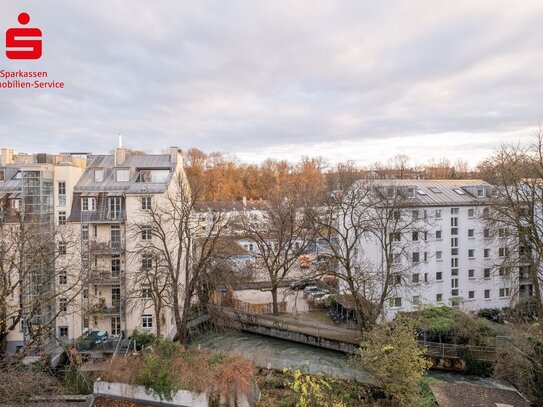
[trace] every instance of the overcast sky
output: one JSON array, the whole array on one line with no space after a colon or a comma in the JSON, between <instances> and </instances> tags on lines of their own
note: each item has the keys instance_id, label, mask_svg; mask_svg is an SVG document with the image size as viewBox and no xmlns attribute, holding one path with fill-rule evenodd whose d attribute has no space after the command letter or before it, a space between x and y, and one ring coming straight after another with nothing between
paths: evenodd
<instances>
[{"instance_id":1,"label":"overcast sky","mask_svg":"<svg viewBox=\"0 0 543 407\"><path fill-rule=\"evenodd\" d=\"M189 1L95 0L82 1L0 0L0 32L17 25L17 13L27 11L31 16L30 24L43 30L44 48L42 60L29 62L11 61L0 53L0 69L47 70L50 80L65 81L64 90L0 90L0 146L11 146L17 151L90 151L104 154L116 145L118 133L122 133L125 146L157 152L171 145L234 153L246 161L258 161L266 157L295 159L302 155L322 155L332 162L353 159L364 165L402 152L420 162L443 157L462 158L477 162L502 143L527 139L543 118L543 1L360 1L295 1Z\"/></svg>"}]
</instances>

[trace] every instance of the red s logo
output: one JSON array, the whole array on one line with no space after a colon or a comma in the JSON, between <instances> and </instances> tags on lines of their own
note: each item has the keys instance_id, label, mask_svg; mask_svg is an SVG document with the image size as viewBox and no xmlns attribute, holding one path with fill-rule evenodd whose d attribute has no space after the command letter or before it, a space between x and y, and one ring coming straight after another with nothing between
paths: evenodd
<instances>
[{"instance_id":1,"label":"red s logo","mask_svg":"<svg viewBox=\"0 0 543 407\"><path fill-rule=\"evenodd\" d=\"M36 28L24 28L11 28L6 31L6 55L9 59L13 59L17 60L21 59L32 60L39 59L42 55L42 33L40 29ZM18 20L21 25L25 25L29 23L31 17L26 13L22 13L18 15ZM10 48L16 48L16 50L10 50ZM24 39L24 37L29 37L29 39Z\"/></svg>"}]
</instances>

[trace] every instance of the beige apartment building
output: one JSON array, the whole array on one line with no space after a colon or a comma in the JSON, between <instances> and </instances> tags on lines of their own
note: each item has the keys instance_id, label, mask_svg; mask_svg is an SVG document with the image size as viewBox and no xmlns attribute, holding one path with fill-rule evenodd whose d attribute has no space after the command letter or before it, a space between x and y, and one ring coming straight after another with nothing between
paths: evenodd
<instances>
[{"instance_id":1,"label":"beige apartment building","mask_svg":"<svg viewBox=\"0 0 543 407\"><path fill-rule=\"evenodd\" d=\"M19 315L20 319L16 328L11 330L4 345L8 352L14 352L29 340L25 326L27 309L22 309L20 298L33 298L46 288L50 302L39 309L41 313L31 312L33 326L41 323L50 325L56 338L66 342L74 340L90 330L106 330L110 336L130 335L135 329L156 333L156 320L161 317L162 335L173 336L175 326L171 310L165 306L161 315L154 314L152 301L145 295L149 288L137 279L143 267L149 267L152 259L141 253L141 247L152 243L150 234L133 232L131 227L144 221L152 205L161 205L176 186L175 177L184 177L182 156L179 148L171 148L168 154L149 155L128 153L124 148L117 148L112 155L68 154L15 154L9 149L2 149L0 159L0 206L3 226L17 227L22 222L38 222L53 233L55 242L51 247L49 266L42 267L40 272L46 276L47 284L35 284L39 291L27 284L11 284L17 287L10 291L4 286L4 293L9 292L4 299L6 313L2 318L9 322ZM12 281L17 281L17 272L13 271ZM32 281L41 281L34 278L36 271L31 271ZM9 238L5 231L1 238Z\"/></svg>"},{"instance_id":2,"label":"beige apartment building","mask_svg":"<svg viewBox=\"0 0 543 407\"><path fill-rule=\"evenodd\" d=\"M152 267L153 258L143 253L140 248L151 242L152 236L133 227L144 222L152 206L161 204L176 186L176 177L184 175L182 155L178 148L172 147L169 154L152 155L142 154L129 154L122 148L117 148L114 155L89 156L87 169L74 187L72 205L68 222L75 231L79 231L81 262L83 275L80 299L69 306L65 318L58 318L57 328L68 339L72 340L89 331L104 330L111 336L128 336L135 330L152 332L156 334L156 320L161 317L162 336L173 336L175 325L170 308L165 307L161 315L154 315L153 305L146 285L138 280L142 268ZM134 295L134 291L140 291L139 295Z\"/></svg>"}]
</instances>

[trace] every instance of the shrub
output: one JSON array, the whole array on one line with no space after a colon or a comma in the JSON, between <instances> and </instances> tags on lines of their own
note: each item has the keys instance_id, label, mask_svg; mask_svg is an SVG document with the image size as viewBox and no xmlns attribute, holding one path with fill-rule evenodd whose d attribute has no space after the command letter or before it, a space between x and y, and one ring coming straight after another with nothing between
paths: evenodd
<instances>
[{"instance_id":1,"label":"shrub","mask_svg":"<svg viewBox=\"0 0 543 407\"><path fill-rule=\"evenodd\" d=\"M139 332L138 330L134 330L131 336L131 340L136 343L136 347L140 350L145 348L154 343L156 339L155 335L149 332Z\"/></svg>"},{"instance_id":2,"label":"shrub","mask_svg":"<svg viewBox=\"0 0 543 407\"><path fill-rule=\"evenodd\" d=\"M361 345L358 358L362 367L374 375L387 396L392 398L402 405L407 405L419 397L420 393L420 381L431 364L424 356L424 351L418 344L416 332L412 321L406 318L397 318L392 323L378 326L366 335Z\"/></svg>"},{"instance_id":3,"label":"shrub","mask_svg":"<svg viewBox=\"0 0 543 407\"><path fill-rule=\"evenodd\" d=\"M505 314L502 309L498 308L485 308L478 311L477 315L482 318L486 319L493 322L499 323L503 323L505 320Z\"/></svg>"}]
</instances>

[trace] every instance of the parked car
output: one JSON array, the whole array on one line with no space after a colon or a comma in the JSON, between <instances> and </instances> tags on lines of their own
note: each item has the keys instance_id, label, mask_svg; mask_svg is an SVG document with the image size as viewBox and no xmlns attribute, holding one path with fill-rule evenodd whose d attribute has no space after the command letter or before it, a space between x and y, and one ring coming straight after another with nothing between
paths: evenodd
<instances>
[{"instance_id":1,"label":"parked car","mask_svg":"<svg viewBox=\"0 0 543 407\"><path fill-rule=\"evenodd\" d=\"M316 283L316 281L312 280L301 280L299 281L291 282L290 287L293 290L297 290L304 289L308 286L315 285Z\"/></svg>"},{"instance_id":2,"label":"parked car","mask_svg":"<svg viewBox=\"0 0 543 407\"><path fill-rule=\"evenodd\" d=\"M105 343L107 342L108 338L108 332L106 331L92 331L88 334L87 338L91 338L94 339L96 344Z\"/></svg>"},{"instance_id":3,"label":"parked car","mask_svg":"<svg viewBox=\"0 0 543 407\"><path fill-rule=\"evenodd\" d=\"M319 291L315 292L311 292L308 296L308 299L312 299L316 302L320 302L325 300L330 297L331 294L329 292L325 291Z\"/></svg>"}]
</instances>

